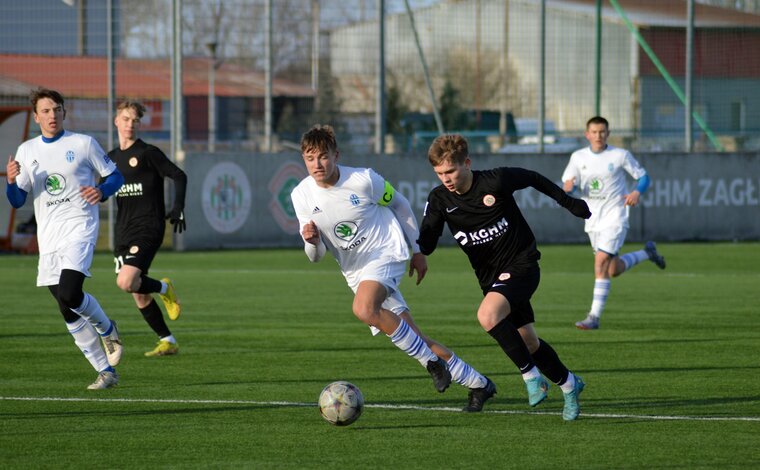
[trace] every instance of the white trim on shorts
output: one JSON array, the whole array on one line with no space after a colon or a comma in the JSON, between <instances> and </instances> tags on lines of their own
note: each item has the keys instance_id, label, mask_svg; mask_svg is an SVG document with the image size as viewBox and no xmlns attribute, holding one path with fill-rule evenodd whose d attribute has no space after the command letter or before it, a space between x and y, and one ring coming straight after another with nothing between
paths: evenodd
<instances>
[{"instance_id":1,"label":"white trim on shorts","mask_svg":"<svg viewBox=\"0 0 760 470\"><path fill-rule=\"evenodd\" d=\"M38 265L37 286L39 287L59 284L62 270L67 269L80 272L87 277L91 277L89 270L92 263L94 250L94 244L86 242L78 242L66 246L54 252L39 255Z\"/></svg>"}]
</instances>

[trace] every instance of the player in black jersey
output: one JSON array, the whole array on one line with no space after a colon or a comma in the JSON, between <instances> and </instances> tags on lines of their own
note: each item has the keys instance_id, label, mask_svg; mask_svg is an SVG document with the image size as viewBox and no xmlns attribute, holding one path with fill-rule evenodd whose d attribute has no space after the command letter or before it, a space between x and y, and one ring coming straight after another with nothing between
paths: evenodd
<instances>
[{"instance_id":1,"label":"player in black jersey","mask_svg":"<svg viewBox=\"0 0 760 470\"><path fill-rule=\"evenodd\" d=\"M182 310L172 282L168 277L158 280L147 276L152 261L161 245L165 234L165 218L171 222L176 233L180 233L187 227L183 213L187 180L186 174L166 157L161 150L140 140L137 135L146 108L140 103L126 100L118 105L115 121L119 136L119 148L114 149L108 154L125 177L125 183L117 194L118 213L116 222L114 259L116 264L117 284L119 288L132 294L137 306L147 323L160 338L154 349L145 353L148 357L177 354L178 346L163 317L161 310L151 294L158 293L164 304L170 319L176 320ZM173 209L166 215L164 205L164 177L174 180L175 195Z\"/></svg>"},{"instance_id":2,"label":"player in black jersey","mask_svg":"<svg viewBox=\"0 0 760 470\"><path fill-rule=\"evenodd\" d=\"M514 191L532 187L550 197L577 217L588 218L591 214L585 201L569 196L559 187L537 172L519 168L498 168L486 171L472 171L466 139L459 135L442 135L435 139L428 152L428 158L442 184L430 192L420 230L419 246L422 253L429 256L435 249L445 224L468 257L477 277L484 296L477 313L480 324L498 343L512 362L519 368L527 387L530 406L536 406L546 398L549 385L542 373L562 389L565 401L563 416L564 420L575 420L579 414L578 396L584 387L583 381L567 369L551 346L537 336L534 326L534 314L530 301L539 284L540 275L538 261L540 257L535 238L513 197Z\"/></svg>"}]
</instances>

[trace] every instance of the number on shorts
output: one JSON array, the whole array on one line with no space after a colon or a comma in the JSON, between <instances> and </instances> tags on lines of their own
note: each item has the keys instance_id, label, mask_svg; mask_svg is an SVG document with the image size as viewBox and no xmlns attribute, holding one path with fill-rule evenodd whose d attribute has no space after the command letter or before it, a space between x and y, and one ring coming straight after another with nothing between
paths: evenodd
<instances>
[{"instance_id":1,"label":"number on shorts","mask_svg":"<svg viewBox=\"0 0 760 470\"><path fill-rule=\"evenodd\" d=\"M119 273L121 268L124 264L124 261L123 256L119 256L114 258L115 266L115 273Z\"/></svg>"}]
</instances>

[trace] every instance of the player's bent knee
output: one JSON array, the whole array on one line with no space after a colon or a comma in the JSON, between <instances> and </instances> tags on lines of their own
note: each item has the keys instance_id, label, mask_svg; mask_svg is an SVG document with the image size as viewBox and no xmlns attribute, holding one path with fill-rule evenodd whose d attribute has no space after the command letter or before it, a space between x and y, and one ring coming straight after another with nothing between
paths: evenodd
<instances>
[{"instance_id":1,"label":"player's bent knee","mask_svg":"<svg viewBox=\"0 0 760 470\"><path fill-rule=\"evenodd\" d=\"M140 285L140 280L139 276L137 277L118 276L116 282L117 286L123 291L129 293L134 293L139 289Z\"/></svg>"},{"instance_id":2,"label":"player's bent knee","mask_svg":"<svg viewBox=\"0 0 760 470\"><path fill-rule=\"evenodd\" d=\"M492 313L480 310L479 309L477 316L479 322L481 326L485 331L489 331L498 324L497 318Z\"/></svg>"},{"instance_id":3,"label":"player's bent knee","mask_svg":"<svg viewBox=\"0 0 760 470\"><path fill-rule=\"evenodd\" d=\"M81 289L71 288L59 288L58 293L58 298L61 303L65 306L70 309L74 309L79 307L82 303L84 297L84 293Z\"/></svg>"}]
</instances>

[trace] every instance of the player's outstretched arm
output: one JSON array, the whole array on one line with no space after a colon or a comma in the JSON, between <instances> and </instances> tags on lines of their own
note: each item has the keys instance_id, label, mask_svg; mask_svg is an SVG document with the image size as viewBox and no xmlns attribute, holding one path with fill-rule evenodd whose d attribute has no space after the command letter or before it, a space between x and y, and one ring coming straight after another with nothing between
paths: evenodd
<instances>
[{"instance_id":1,"label":"player's outstretched arm","mask_svg":"<svg viewBox=\"0 0 760 470\"><path fill-rule=\"evenodd\" d=\"M567 195L567 199L560 202L560 204L575 216L580 218L587 219L591 217L591 213L586 201L568 196Z\"/></svg>"},{"instance_id":2,"label":"player's outstretched arm","mask_svg":"<svg viewBox=\"0 0 760 470\"><path fill-rule=\"evenodd\" d=\"M587 204L584 200L575 198L569 195L561 188L544 176L531 170L517 169L519 175L521 173L530 186L552 198L574 215L577 217L587 219L592 215Z\"/></svg>"}]
</instances>

